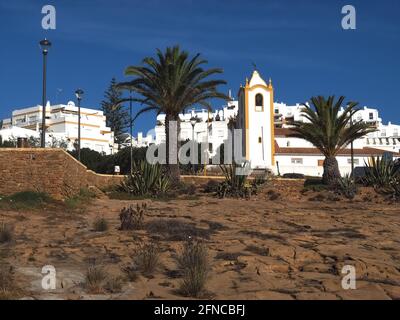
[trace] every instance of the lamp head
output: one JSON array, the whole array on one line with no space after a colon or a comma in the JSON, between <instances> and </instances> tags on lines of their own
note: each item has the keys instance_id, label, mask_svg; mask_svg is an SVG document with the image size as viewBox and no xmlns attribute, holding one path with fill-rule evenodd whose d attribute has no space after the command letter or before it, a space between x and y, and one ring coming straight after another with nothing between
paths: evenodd
<instances>
[{"instance_id":1,"label":"lamp head","mask_svg":"<svg viewBox=\"0 0 400 320\"><path fill-rule=\"evenodd\" d=\"M82 100L84 92L82 89L77 89L75 92L76 97L78 100Z\"/></svg>"},{"instance_id":2,"label":"lamp head","mask_svg":"<svg viewBox=\"0 0 400 320\"><path fill-rule=\"evenodd\" d=\"M191 125L194 126L195 126L195 125L197 122L197 118L196 117L192 117L190 120Z\"/></svg>"},{"instance_id":3,"label":"lamp head","mask_svg":"<svg viewBox=\"0 0 400 320\"><path fill-rule=\"evenodd\" d=\"M46 39L40 41L40 46L42 50L43 54L47 54L50 47L51 47L51 43L48 39L44 38Z\"/></svg>"}]
</instances>

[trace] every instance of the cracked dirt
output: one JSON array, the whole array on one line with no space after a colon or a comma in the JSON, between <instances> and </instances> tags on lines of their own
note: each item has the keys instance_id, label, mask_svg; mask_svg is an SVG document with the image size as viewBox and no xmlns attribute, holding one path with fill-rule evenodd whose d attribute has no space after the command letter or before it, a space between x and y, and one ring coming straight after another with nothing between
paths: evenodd
<instances>
[{"instance_id":1,"label":"cracked dirt","mask_svg":"<svg viewBox=\"0 0 400 320\"><path fill-rule=\"evenodd\" d=\"M208 297L215 299L400 299L400 203L389 203L366 188L352 201L345 199L310 201L317 193L313 192L302 193L302 183L294 181L270 183L256 196L250 200L226 199L221 200L205 194L168 201L146 200L137 201L113 200L103 197L96 199L84 209L76 211L60 210L53 208L31 211L0 211L0 220L13 225L15 236L13 243L0 245L2 259L13 266L16 284L23 292L24 299L182 299L176 290L180 281L174 257L182 248L182 235L145 230L124 232L119 230L119 211L126 205L147 202L148 208L145 218L146 223L163 220L195 226L196 235L204 240L209 250L211 271L207 285ZM120 268L130 263L135 249L140 241L147 241L151 239L156 240L161 248L161 263L153 277L148 278L141 276L134 282L124 281L121 292L112 294L106 292L98 295L87 293L82 285L88 264L92 261L102 264L109 275L124 276ZM45 265L55 265L57 272L57 290L45 292L41 287L41 268ZM357 290L344 290L341 285L342 277L341 270L344 265L355 266ZM91 227L96 216L101 216L109 221L109 230L105 232L94 232ZM281 194L276 200L270 200L268 193L271 189Z\"/></svg>"}]
</instances>

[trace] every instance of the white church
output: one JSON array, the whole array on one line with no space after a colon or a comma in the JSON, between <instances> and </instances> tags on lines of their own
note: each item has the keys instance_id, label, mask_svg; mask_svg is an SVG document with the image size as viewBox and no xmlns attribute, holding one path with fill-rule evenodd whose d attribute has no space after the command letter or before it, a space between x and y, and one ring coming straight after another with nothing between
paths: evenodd
<instances>
[{"instance_id":1,"label":"white church","mask_svg":"<svg viewBox=\"0 0 400 320\"><path fill-rule=\"evenodd\" d=\"M242 142L243 156L251 165L253 169L267 169L277 174L298 173L310 176L322 176L324 156L310 143L302 139L290 137L290 126L288 122L293 120L304 121L302 117L302 105L287 106L286 104L274 102L274 88L270 79L267 83L261 76L258 71L253 71L250 80L246 79L245 85L240 87L237 101L233 100L229 102L220 110L215 111L211 114L206 110L194 111L180 115L181 123L181 129L180 140L184 141L193 139L199 143L208 143L212 145L211 156L228 137L228 122L236 117L236 128L242 129ZM400 126L389 123L384 125L377 109L365 107L355 114L355 121L363 121L373 124L378 130L354 142L354 167L362 166L373 156L382 156L386 153L391 155L395 159L400 158ZM135 142L135 146L146 146L154 143L159 144L165 142L165 129L164 125L165 115L158 115L156 127L145 137L140 133ZM341 174L351 173L351 158L350 145L338 154L337 158Z\"/></svg>"}]
</instances>

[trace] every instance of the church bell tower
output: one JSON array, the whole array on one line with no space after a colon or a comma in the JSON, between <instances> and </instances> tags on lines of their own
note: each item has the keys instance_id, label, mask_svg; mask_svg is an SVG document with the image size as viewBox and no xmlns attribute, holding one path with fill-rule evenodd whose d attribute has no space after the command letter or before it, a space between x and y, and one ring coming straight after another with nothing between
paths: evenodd
<instances>
[{"instance_id":1,"label":"church bell tower","mask_svg":"<svg viewBox=\"0 0 400 320\"><path fill-rule=\"evenodd\" d=\"M238 124L240 129L242 129L242 147L243 155L250 164L252 169L273 169L275 162L274 156L275 150L274 125L274 90L271 79L267 85L257 70L254 70L250 80L246 79L245 86L241 86L238 96L239 98Z\"/></svg>"}]
</instances>

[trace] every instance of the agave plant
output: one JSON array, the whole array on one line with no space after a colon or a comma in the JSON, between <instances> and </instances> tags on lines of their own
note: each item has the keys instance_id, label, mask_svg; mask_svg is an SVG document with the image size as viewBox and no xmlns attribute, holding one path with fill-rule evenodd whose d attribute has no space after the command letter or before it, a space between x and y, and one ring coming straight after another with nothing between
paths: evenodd
<instances>
[{"instance_id":1,"label":"agave plant","mask_svg":"<svg viewBox=\"0 0 400 320\"><path fill-rule=\"evenodd\" d=\"M165 174L164 170L160 164L151 164L146 161L142 161L138 163L133 163L132 174L127 176L124 180L121 185L123 190L131 194L140 196L165 194L169 190L171 185L169 176Z\"/></svg>"},{"instance_id":2,"label":"agave plant","mask_svg":"<svg viewBox=\"0 0 400 320\"><path fill-rule=\"evenodd\" d=\"M348 174L345 175L345 176L338 179L337 188L338 186L338 193L342 194L343 195L347 198L349 199L353 199L357 193L357 186L353 178Z\"/></svg>"},{"instance_id":3,"label":"agave plant","mask_svg":"<svg viewBox=\"0 0 400 320\"><path fill-rule=\"evenodd\" d=\"M221 165L220 167L224 175L225 179L217 188L217 194L221 199L227 196L236 197L248 198L256 192L256 184L249 183L247 175L243 175L237 174L237 169L241 167L236 164L231 165Z\"/></svg>"},{"instance_id":4,"label":"agave plant","mask_svg":"<svg viewBox=\"0 0 400 320\"><path fill-rule=\"evenodd\" d=\"M396 165L394 161L384 158L379 158L371 157L368 163L365 163L366 169L365 173L364 182L366 185L371 186L380 191L386 192L386 189L390 189L396 180L400 178L400 168Z\"/></svg>"}]
</instances>

